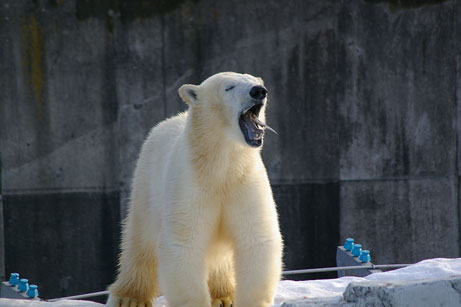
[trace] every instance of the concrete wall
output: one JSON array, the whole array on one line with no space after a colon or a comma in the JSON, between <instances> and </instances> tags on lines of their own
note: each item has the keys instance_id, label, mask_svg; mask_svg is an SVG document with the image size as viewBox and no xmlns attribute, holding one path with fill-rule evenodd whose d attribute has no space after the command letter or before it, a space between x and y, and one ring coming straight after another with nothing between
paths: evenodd
<instances>
[{"instance_id":1,"label":"concrete wall","mask_svg":"<svg viewBox=\"0 0 461 307\"><path fill-rule=\"evenodd\" d=\"M63 1L59 0L4 1L0 5L0 89L0 150L2 154L6 259L6 272L19 271L40 279L46 268L57 286L41 290L42 298L99 290L112 280L120 227L118 221L123 212L138 151L149 129L161 120L186 108L177 95L177 88L184 83L197 83L214 73L228 70L249 73L263 77L271 95L266 121L280 133L267 135L263 156L272 182L286 244L286 269L334 266L336 245L349 235L372 250L374 263L411 262L430 257L454 257L460 255L459 166L458 131L461 79L458 74L460 13L459 1L211 1L126 1ZM39 266L27 265L24 252L40 257ZM99 283L83 285L82 270ZM49 247L32 246L23 236L35 236L36 244ZM83 250L89 255L84 262L79 255Z\"/></svg>"},{"instance_id":2,"label":"concrete wall","mask_svg":"<svg viewBox=\"0 0 461 307\"><path fill-rule=\"evenodd\" d=\"M459 2L448 2L412 7L356 2L342 7L338 19L338 34L343 39L338 53L344 61L340 79L343 85L338 98L340 128L339 133L340 154L341 206L340 232L342 236L350 234L372 250L376 262L406 262L437 256L454 257L460 254L459 235L459 186L457 162L459 155L457 140L459 134L457 106L458 81L459 31Z\"/></svg>"}]
</instances>

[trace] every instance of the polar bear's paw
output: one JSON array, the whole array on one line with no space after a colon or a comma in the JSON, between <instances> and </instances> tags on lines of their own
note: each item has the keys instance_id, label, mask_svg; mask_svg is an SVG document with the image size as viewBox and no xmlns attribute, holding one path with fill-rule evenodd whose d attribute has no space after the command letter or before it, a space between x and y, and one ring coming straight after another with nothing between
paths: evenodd
<instances>
[{"instance_id":1,"label":"polar bear's paw","mask_svg":"<svg viewBox=\"0 0 461 307\"><path fill-rule=\"evenodd\" d=\"M119 299L119 307L153 307L153 306L152 302L142 302L136 299L127 297Z\"/></svg>"},{"instance_id":2,"label":"polar bear's paw","mask_svg":"<svg viewBox=\"0 0 461 307\"><path fill-rule=\"evenodd\" d=\"M214 299L212 299L212 307L232 307L232 299L228 297L224 298Z\"/></svg>"},{"instance_id":3,"label":"polar bear's paw","mask_svg":"<svg viewBox=\"0 0 461 307\"><path fill-rule=\"evenodd\" d=\"M108 302L107 301L106 306L115 307L153 307L153 302L144 302L134 298L125 297L121 298L110 295Z\"/></svg>"}]
</instances>

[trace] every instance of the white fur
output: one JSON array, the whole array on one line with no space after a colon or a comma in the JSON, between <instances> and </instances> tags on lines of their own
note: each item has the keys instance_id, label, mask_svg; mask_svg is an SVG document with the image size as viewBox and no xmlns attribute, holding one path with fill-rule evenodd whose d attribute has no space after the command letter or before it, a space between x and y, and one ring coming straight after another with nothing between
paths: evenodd
<instances>
[{"instance_id":1,"label":"white fur","mask_svg":"<svg viewBox=\"0 0 461 307\"><path fill-rule=\"evenodd\" d=\"M233 73L220 73L207 79L200 86L184 85L179 91L180 95L189 105L188 111L166 120L153 128L142 148L134 176L129 213L124 227L119 277L110 289L111 294L106 306L149 306L156 295L164 294L170 307L181 306L206 307L217 302L227 306L231 300L234 307L268 306L272 304L275 290L281 274L282 243L276 210L267 174L260 155L260 149L247 146L238 125L239 112L250 104L249 91L252 86L262 84L262 80L252 76ZM264 107L259 117L264 121ZM225 91L231 86L236 86L231 90Z\"/></svg>"}]
</instances>

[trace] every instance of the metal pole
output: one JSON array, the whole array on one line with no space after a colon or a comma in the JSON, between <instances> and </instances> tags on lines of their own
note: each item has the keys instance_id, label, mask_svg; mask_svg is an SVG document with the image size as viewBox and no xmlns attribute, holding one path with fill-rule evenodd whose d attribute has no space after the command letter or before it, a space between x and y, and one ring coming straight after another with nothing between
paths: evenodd
<instances>
[{"instance_id":1,"label":"metal pole","mask_svg":"<svg viewBox=\"0 0 461 307\"><path fill-rule=\"evenodd\" d=\"M394 269L409 266L409 264L391 264L387 265L371 265L351 266L335 267L329 268L307 269L301 270L297 270L285 271L281 274L283 275L305 274L308 273L328 272L335 271L340 271L367 269Z\"/></svg>"},{"instance_id":2,"label":"metal pole","mask_svg":"<svg viewBox=\"0 0 461 307\"><path fill-rule=\"evenodd\" d=\"M91 293L78 295L65 297L58 298L46 300L46 301L51 302L67 299L71 299L69 300L76 299L80 299L92 297L106 295L110 294L109 293L109 291L99 291L101 292L97 292Z\"/></svg>"}]
</instances>

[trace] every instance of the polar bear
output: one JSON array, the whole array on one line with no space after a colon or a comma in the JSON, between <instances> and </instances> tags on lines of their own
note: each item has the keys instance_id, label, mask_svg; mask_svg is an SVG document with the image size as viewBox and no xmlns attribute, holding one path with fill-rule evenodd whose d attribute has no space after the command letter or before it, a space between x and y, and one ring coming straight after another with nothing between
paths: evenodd
<instances>
[{"instance_id":1,"label":"polar bear","mask_svg":"<svg viewBox=\"0 0 461 307\"><path fill-rule=\"evenodd\" d=\"M210 306L259 307L272 305L275 289L281 277L282 261L282 240L279 228L277 212L267 174L260 153L266 126L264 113L267 102L267 91L261 79L247 74L224 72L211 76L198 86L187 84L180 87L179 95L188 105L187 111L162 122L152 129L142 148L134 175L128 215L124 223L118 276L111 288L107 306L152 306L154 298L161 294L165 296L169 306L206 307Z\"/></svg>"}]
</instances>

